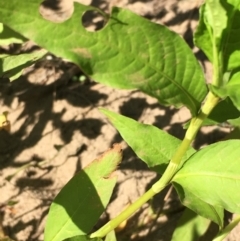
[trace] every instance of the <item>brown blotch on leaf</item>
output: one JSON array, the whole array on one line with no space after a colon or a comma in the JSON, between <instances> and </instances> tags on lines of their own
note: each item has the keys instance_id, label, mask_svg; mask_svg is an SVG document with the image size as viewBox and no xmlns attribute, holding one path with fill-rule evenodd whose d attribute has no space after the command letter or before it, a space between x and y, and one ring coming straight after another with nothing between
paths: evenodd
<instances>
[{"instance_id":1,"label":"brown blotch on leaf","mask_svg":"<svg viewBox=\"0 0 240 241\"><path fill-rule=\"evenodd\" d=\"M117 143L113 144L113 147L103 153L97 160L101 160L106 155L110 152L116 151L115 152L120 154L121 158L120 157L119 162L121 161L122 157L122 149L121 144ZM115 177L115 175L116 177L115 172L117 168L119 163L117 163L115 170L112 170L112 172L102 178L106 179L110 179Z\"/></svg>"},{"instance_id":2,"label":"brown blotch on leaf","mask_svg":"<svg viewBox=\"0 0 240 241\"><path fill-rule=\"evenodd\" d=\"M113 148L112 149L118 152L122 152L122 148L120 143L115 143L114 145L113 143Z\"/></svg>"},{"instance_id":3,"label":"brown blotch on leaf","mask_svg":"<svg viewBox=\"0 0 240 241\"><path fill-rule=\"evenodd\" d=\"M120 143L114 143L112 148L109 149L102 154L98 159L101 159L102 158L110 152L114 151L120 153L122 156L122 148Z\"/></svg>"},{"instance_id":4,"label":"brown blotch on leaf","mask_svg":"<svg viewBox=\"0 0 240 241\"><path fill-rule=\"evenodd\" d=\"M136 86L144 85L145 84L147 80L142 74L138 73L134 73L134 74L129 75L129 77L128 77L130 82Z\"/></svg>"},{"instance_id":5,"label":"brown blotch on leaf","mask_svg":"<svg viewBox=\"0 0 240 241\"><path fill-rule=\"evenodd\" d=\"M74 48L72 51L77 54L78 54L83 57L89 59L93 58L92 57L92 54L90 53L88 49L84 48Z\"/></svg>"}]
</instances>

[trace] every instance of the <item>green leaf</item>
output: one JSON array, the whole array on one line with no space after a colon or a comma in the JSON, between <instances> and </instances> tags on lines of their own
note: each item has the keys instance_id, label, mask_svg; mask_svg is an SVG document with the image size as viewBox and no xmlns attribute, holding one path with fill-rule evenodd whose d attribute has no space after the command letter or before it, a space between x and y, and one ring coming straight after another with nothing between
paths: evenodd
<instances>
[{"instance_id":1,"label":"green leaf","mask_svg":"<svg viewBox=\"0 0 240 241\"><path fill-rule=\"evenodd\" d=\"M5 2L0 2L0 17L1 21L41 46L60 57L66 58L79 65L84 72L98 82L118 88L133 89L138 89L156 98L164 105L173 105L178 108L184 105L191 111L192 115L196 115L200 107L202 100L205 98L207 91L202 70L191 50L181 37L164 26L154 23L137 15L126 9L122 9L114 7L106 25L102 30L95 32L89 32L79 23L79 19L86 10L95 10L95 8L75 3L75 10L71 18L60 24L53 23L41 18L38 13L39 4L42 0L32 0L24 1L12 0ZM18 13L18 18L12 18L12 12Z\"/></svg>"},{"instance_id":2,"label":"green leaf","mask_svg":"<svg viewBox=\"0 0 240 241\"><path fill-rule=\"evenodd\" d=\"M191 195L215 207L223 208L234 213L240 213L240 192L237 191L240 185L240 140L229 140L217 143L204 148L195 154L191 156L181 169L177 172L172 181L180 186L181 186L183 195L188 199L187 195Z\"/></svg>"},{"instance_id":3,"label":"green leaf","mask_svg":"<svg viewBox=\"0 0 240 241\"><path fill-rule=\"evenodd\" d=\"M25 38L20 34L14 31L7 26L0 23L0 45L8 45L14 43L22 43L28 39Z\"/></svg>"},{"instance_id":4,"label":"green leaf","mask_svg":"<svg viewBox=\"0 0 240 241\"><path fill-rule=\"evenodd\" d=\"M77 236L65 239L63 240L66 241L102 241L102 239L100 238L89 238L89 237L85 235L83 236Z\"/></svg>"},{"instance_id":5,"label":"green leaf","mask_svg":"<svg viewBox=\"0 0 240 241\"><path fill-rule=\"evenodd\" d=\"M114 187L116 183L116 178L112 173L117 167L122 158L121 148L119 144L115 144L113 148L107 151L100 157L92 162L92 163L77 174L64 186L51 205L47 220L44 236L44 241L61 241L64 239L78 235L83 235L89 233L105 208L109 201Z\"/></svg>"},{"instance_id":6,"label":"green leaf","mask_svg":"<svg viewBox=\"0 0 240 241\"><path fill-rule=\"evenodd\" d=\"M240 8L239 1L233 0L226 0L222 1L218 0L207 0L202 6L200 12L200 21L194 36L194 40L196 45L203 50L208 57L211 62L213 59L213 49L216 48L220 59L224 62L219 64L223 64L223 73L228 70L231 70L239 67L239 55L240 51L239 46L239 39L238 37L240 29Z\"/></svg>"},{"instance_id":7,"label":"green leaf","mask_svg":"<svg viewBox=\"0 0 240 241\"><path fill-rule=\"evenodd\" d=\"M220 87L212 86L214 85L209 85L210 90L216 95L223 99L227 97L229 97L238 110L240 110L240 72L238 72L234 74L233 75L230 79L230 81L225 85Z\"/></svg>"},{"instance_id":8,"label":"green leaf","mask_svg":"<svg viewBox=\"0 0 240 241\"><path fill-rule=\"evenodd\" d=\"M206 232L210 225L211 221L198 215L194 212L187 208L186 207L183 214L178 222L176 229L174 231L171 241L198 241Z\"/></svg>"},{"instance_id":9,"label":"green leaf","mask_svg":"<svg viewBox=\"0 0 240 241\"><path fill-rule=\"evenodd\" d=\"M144 161L149 167L162 174L173 155L182 141L172 136L166 132L161 130L154 126L150 125L142 124L132 119L107 110L105 109L101 109L101 112L107 116L114 126L119 132L123 138L134 151L138 157ZM195 151L193 148L189 148L184 157L183 156L183 161L189 158Z\"/></svg>"},{"instance_id":10,"label":"green leaf","mask_svg":"<svg viewBox=\"0 0 240 241\"><path fill-rule=\"evenodd\" d=\"M231 119L235 119L240 117L240 111L235 107L230 98L227 97L227 98L219 102L217 105L210 114L206 120L204 120L203 125L214 125L216 124L225 122Z\"/></svg>"},{"instance_id":11,"label":"green leaf","mask_svg":"<svg viewBox=\"0 0 240 241\"><path fill-rule=\"evenodd\" d=\"M202 50L204 50L203 51L211 62L213 61L213 52L212 54L213 48L213 44L210 36L211 36L209 32L208 33L209 29L207 27L205 20L205 10L206 6L204 3L200 8L199 13L200 11L200 16L198 25L194 34L194 44Z\"/></svg>"},{"instance_id":12,"label":"green leaf","mask_svg":"<svg viewBox=\"0 0 240 241\"><path fill-rule=\"evenodd\" d=\"M227 20L228 22L226 11L222 4L219 0L206 0L205 4L202 5L200 11L200 17L199 24L194 35L195 44L204 51L208 57L212 62L213 56L213 48L216 47L219 51L220 49L221 39L223 34L223 30L227 27Z\"/></svg>"},{"instance_id":13,"label":"green leaf","mask_svg":"<svg viewBox=\"0 0 240 241\"><path fill-rule=\"evenodd\" d=\"M39 59L43 57L47 52L46 50L41 50L32 53L28 53L17 55L1 56L0 54L0 76L2 76L10 78L11 81L17 79L22 73L23 69L33 64Z\"/></svg>"},{"instance_id":14,"label":"green leaf","mask_svg":"<svg viewBox=\"0 0 240 241\"><path fill-rule=\"evenodd\" d=\"M115 232L113 229L111 232L106 235L105 241L117 241L116 237Z\"/></svg>"},{"instance_id":15,"label":"green leaf","mask_svg":"<svg viewBox=\"0 0 240 241\"><path fill-rule=\"evenodd\" d=\"M217 224L221 227L223 227L224 209L221 207L211 205L204 201L186 188L184 186L184 188L180 185L179 184L174 182L173 184L177 192L182 203L190 209L201 216L211 220Z\"/></svg>"},{"instance_id":16,"label":"green leaf","mask_svg":"<svg viewBox=\"0 0 240 241\"><path fill-rule=\"evenodd\" d=\"M240 127L240 118L235 118L237 119L232 119L228 121L231 125L236 127Z\"/></svg>"}]
</instances>

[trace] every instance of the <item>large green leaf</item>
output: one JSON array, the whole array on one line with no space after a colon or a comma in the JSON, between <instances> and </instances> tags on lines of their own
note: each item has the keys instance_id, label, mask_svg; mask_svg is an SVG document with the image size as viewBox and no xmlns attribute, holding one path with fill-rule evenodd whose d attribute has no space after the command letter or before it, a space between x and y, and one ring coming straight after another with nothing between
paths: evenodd
<instances>
[{"instance_id":1,"label":"large green leaf","mask_svg":"<svg viewBox=\"0 0 240 241\"><path fill-rule=\"evenodd\" d=\"M24 1L13 0L9 1L0 2L0 18L2 22L53 53L61 57L66 58L79 65L85 73L97 81L118 88L139 89L148 94L156 98L163 104L178 107L184 105L188 107L193 115L197 114L200 104L206 95L207 91L202 70L191 50L181 37L164 26L156 24L133 13L126 9L122 9L114 7L106 25L102 30L93 33L86 30L79 22L80 18L86 10L94 10L94 8L75 3L75 10L71 18L60 24L50 22L40 17L38 11L39 4L42 0L30 0Z\"/></svg>"},{"instance_id":2,"label":"large green leaf","mask_svg":"<svg viewBox=\"0 0 240 241\"><path fill-rule=\"evenodd\" d=\"M189 209L186 208L183 214L178 222L176 229L174 231L171 241L198 241L205 233L209 227L211 221L198 215L194 212Z\"/></svg>"},{"instance_id":3,"label":"large green leaf","mask_svg":"<svg viewBox=\"0 0 240 241\"><path fill-rule=\"evenodd\" d=\"M119 132L123 138L134 151L138 157L144 161L150 168L154 167L154 170L162 174L173 155L182 141L172 136L166 132L161 130L154 126L150 125L142 124L132 119L104 109L100 109L109 119L115 127ZM183 156L183 161L189 158L195 151L193 148L189 148L184 157Z\"/></svg>"},{"instance_id":4,"label":"large green leaf","mask_svg":"<svg viewBox=\"0 0 240 241\"><path fill-rule=\"evenodd\" d=\"M83 235L89 233L105 208L109 201L114 187L116 183L116 178L112 173L117 167L122 157L121 148L119 144L115 144L113 148L103 154L102 156L95 160L71 179L64 187L56 197L51 205L45 229L44 237L44 241L60 241L78 235Z\"/></svg>"},{"instance_id":5,"label":"large green leaf","mask_svg":"<svg viewBox=\"0 0 240 241\"><path fill-rule=\"evenodd\" d=\"M231 212L240 213L240 192L237 191L240 185L240 140L228 140L211 145L201 150L189 158L189 159L174 177L172 181L178 185L182 189L181 193L188 199L188 195L193 196L215 207L223 208Z\"/></svg>"},{"instance_id":6,"label":"large green leaf","mask_svg":"<svg viewBox=\"0 0 240 241\"><path fill-rule=\"evenodd\" d=\"M16 55L0 55L0 76L8 77L11 81L17 79L22 73L23 69L33 64L39 59L43 57L47 52L46 50L39 50L41 51L36 51L32 53L27 53Z\"/></svg>"},{"instance_id":7,"label":"large green leaf","mask_svg":"<svg viewBox=\"0 0 240 241\"><path fill-rule=\"evenodd\" d=\"M211 61L213 60L213 54L215 48L219 59L220 68L223 63L223 73L227 70L231 70L240 66L240 49L239 44L240 24L240 0L206 0L205 4L201 7L200 14L200 19L199 24L195 33L194 39L197 46L202 49Z\"/></svg>"},{"instance_id":8,"label":"large green leaf","mask_svg":"<svg viewBox=\"0 0 240 241\"><path fill-rule=\"evenodd\" d=\"M7 26L0 23L0 45L8 45L14 43L22 43L27 40L25 38L20 34L14 31Z\"/></svg>"}]
</instances>

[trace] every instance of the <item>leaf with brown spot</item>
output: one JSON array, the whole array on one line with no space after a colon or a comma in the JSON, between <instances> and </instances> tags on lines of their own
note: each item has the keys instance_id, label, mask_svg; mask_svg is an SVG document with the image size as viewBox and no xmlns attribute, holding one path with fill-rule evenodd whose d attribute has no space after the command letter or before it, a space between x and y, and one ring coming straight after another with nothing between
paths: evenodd
<instances>
[{"instance_id":1,"label":"leaf with brown spot","mask_svg":"<svg viewBox=\"0 0 240 241\"><path fill-rule=\"evenodd\" d=\"M100 11L107 24L100 30L95 32L88 32L80 22L80 19L86 11L99 11L99 10L91 6L87 6L77 3L74 4L74 11L71 17L64 22L58 24L45 20L39 15L38 10L41 0L27 0L23 1L15 0L10 1L0 1L0 15L1 21L16 31L31 39L36 43L56 55L70 60L79 66L89 76L96 81L116 88L133 89L138 89L158 99L161 104L168 105L173 105L178 108L182 106L186 106L194 116L198 113L201 103L204 99L207 93L207 89L204 78L204 75L200 65L189 47L179 35L171 31L166 27L162 25L154 23L135 14L128 10L113 7L110 17Z\"/></svg>"},{"instance_id":2,"label":"leaf with brown spot","mask_svg":"<svg viewBox=\"0 0 240 241\"><path fill-rule=\"evenodd\" d=\"M84 58L86 58L91 59L92 57L92 56L91 52L87 51L89 50L85 48L76 48L72 50L74 51L73 52L78 54Z\"/></svg>"}]
</instances>

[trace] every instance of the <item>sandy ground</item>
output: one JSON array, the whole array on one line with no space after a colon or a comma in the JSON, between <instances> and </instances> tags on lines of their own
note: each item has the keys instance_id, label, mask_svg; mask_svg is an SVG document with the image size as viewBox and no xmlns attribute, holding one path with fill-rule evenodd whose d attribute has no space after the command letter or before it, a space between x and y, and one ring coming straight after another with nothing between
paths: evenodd
<instances>
[{"instance_id":1,"label":"sandy ground","mask_svg":"<svg viewBox=\"0 0 240 241\"><path fill-rule=\"evenodd\" d=\"M49 55L46 59L27 69L22 77L12 83L0 82L0 100L1 112L7 110L12 127L11 134L0 131L0 205L2 224L5 234L9 235L13 240L23 241L28 240L43 240L43 233L47 212L52 200L67 181L78 171L115 143L122 143L124 148L124 159L117 172L118 176L118 182L109 206L98 225L102 224L114 216L127 205L143 194L158 177L154 172L150 171L142 161L138 159L130 148L124 143L119 135L103 115L99 112L98 107L104 107L135 119L141 122L154 125L166 131L179 138L183 138L184 132L182 125L189 117L189 112L185 109L178 110L160 105L156 100L138 91L115 90L88 79L82 82L74 80L73 76L82 76L81 70L75 66L53 56ZM165 202L163 202L167 189L146 205L128 221L127 225L118 235L118 240L141 240L166 241L171 240L171 235L183 210L173 191ZM201 1L134 1L110 1L86 1L107 11L114 5L127 8L155 22L166 25L183 36L189 45L193 48L192 33L197 24L198 14L198 7ZM203 128L194 144L195 148L214 142L225 136L229 129L221 127ZM200 50L192 49L205 69L207 79L212 71ZM238 236L239 227L232 232L227 241L240 240ZM24 165L29 165L19 172L9 181L5 179L14 173ZM165 215L157 215L162 205ZM85 24L93 28L91 22L87 17ZM40 167L35 164L40 162L44 163Z\"/></svg>"}]
</instances>

